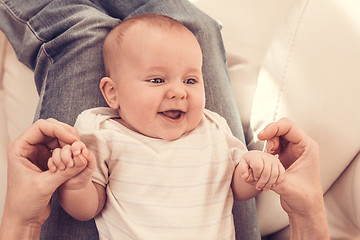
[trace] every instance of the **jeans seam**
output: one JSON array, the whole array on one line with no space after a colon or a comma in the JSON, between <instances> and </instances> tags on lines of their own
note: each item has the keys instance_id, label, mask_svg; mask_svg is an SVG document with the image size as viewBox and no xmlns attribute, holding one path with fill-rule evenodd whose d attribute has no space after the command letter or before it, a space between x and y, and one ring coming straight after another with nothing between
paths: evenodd
<instances>
[{"instance_id":1,"label":"jeans seam","mask_svg":"<svg viewBox=\"0 0 360 240\"><path fill-rule=\"evenodd\" d=\"M28 22L29 21L24 20L17 16L14 12L9 6L4 3L6 2L1 2L1 3L9 14L11 16L17 21L21 23L26 25L38 40L42 42L45 42L45 40L38 36L38 34L36 32L31 26Z\"/></svg>"},{"instance_id":2,"label":"jeans seam","mask_svg":"<svg viewBox=\"0 0 360 240\"><path fill-rule=\"evenodd\" d=\"M42 44L39 51L39 56L41 52L42 51L50 61L51 65L52 63L53 65L54 61L47 52L44 45Z\"/></svg>"},{"instance_id":3,"label":"jeans seam","mask_svg":"<svg viewBox=\"0 0 360 240\"><path fill-rule=\"evenodd\" d=\"M26 24L27 26L37 39L42 42L45 42L45 39L42 39L41 36L40 38L36 32L27 21Z\"/></svg>"},{"instance_id":4,"label":"jeans seam","mask_svg":"<svg viewBox=\"0 0 360 240\"><path fill-rule=\"evenodd\" d=\"M26 21L20 18L15 14L14 13L8 5L7 6L3 0L1 3L3 5L7 12L9 12L11 16L20 22L25 24L26 22Z\"/></svg>"}]
</instances>

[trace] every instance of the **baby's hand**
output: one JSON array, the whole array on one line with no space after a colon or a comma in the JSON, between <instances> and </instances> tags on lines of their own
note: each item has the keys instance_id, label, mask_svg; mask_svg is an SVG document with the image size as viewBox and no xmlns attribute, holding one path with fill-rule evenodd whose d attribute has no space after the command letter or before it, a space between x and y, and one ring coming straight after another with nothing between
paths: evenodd
<instances>
[{"instance_id":1,"label":"baby's hand","mask_svg":"<svg viewBox=\"0 0 360 240\"><path fill-rule=\"evenodd\" d=\"M53 150L52 155L52 156L48 161L48 167L51 172L56 172L58 169L62 171L66 169L66 168L70 168L74 167L75 163L75 157L77 157L81 154L82 150L86 148L86 147L82 142L78 141L77 141L70 145L65 145L61 148L57 148ZM84 162L83 163L87 164L87 161L83 161L83 160L85 159L81 158L79 160Z\"/></svg>"},{"instance_id":2,"label":"baby's hand","mask_svg":"<svg viewBox=\"0 0 360 240\"><path fill-rule=\"evenodd\" d=\"M96 166L96 161L94 156L86 147L84 143L80 141L76 141L71 145L66 145L61 148L54 149L52 156L49 160L48 163L49 170L52 172L60 171L70 179L61 186L68 189L76 189L81 188L85 184L90 181L93 172ZM77 167L83 167L86 166L79 174L73 175L71 169Z\"/></svg>"},{"instance_id":3,"label":"baby's hand","mask_svg":"<svg viewBox=\"0 0 360 240\"><path fill-rule=\"evenodd\" d=\"M240 168L240 173L243 179L247 182L251 184L255 185L257 190L262 190L267 191L271 189L281 178L285 171L283 166L277 157L268 153L263 152L259 151L250 151L245 153L240 160L238 167Z\"/></svg>"},{"instance_id":4,"label":"baby's hand","mask_svg":"<svg viewBox=\"0 0 360 240\"><path fill-rule=\"evenodd\" d=\"M71 145L65 145L61 148L57 148L52 151L52 156L49 158L48 163L48 167L51 172L55 172L59 169L61 171L65 170L66 168L70 168L74 166L74 161L71 150Z\"/></svg>"}]
</instances>

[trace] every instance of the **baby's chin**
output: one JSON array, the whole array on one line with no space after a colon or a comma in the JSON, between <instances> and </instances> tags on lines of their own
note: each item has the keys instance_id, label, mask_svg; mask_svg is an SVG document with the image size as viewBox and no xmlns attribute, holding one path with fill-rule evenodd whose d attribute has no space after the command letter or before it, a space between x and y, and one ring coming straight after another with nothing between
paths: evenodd
<instances>
[{"instance_id":1,"label":"baby's chin","mask_svg":"<svg viewBox=\"0 0 360 240\"><path fill-rule=\"evenodd\" d=\"M154 136L151 137L156 138L157 138L169 141L173 141L178 139L188 134L194 130L199 123L197 121L196 125L195 123L190 125L188 124L185 128L185 126L181 128L168 129L164 129L154 133Z\"/></svg>"},{"instance_id":2,"label":"baby's chin","mask_svg":"<svg viewBox=\"0 0 360 240\"><path fill-rule=\"evenodd\" d=\"M152 136L153 138L157 138L169 141L174 141L182 137L182 136L187 134L189 132L173 133L167 132L167 133L156 135L158 136Z\"/></svg>"},{"instance_id":3,"label":"baby's chin","mask_svg":"<svg viewBox=\"0 0 360 240\"><path fill-rule=\"evenodd\" d=\"M168 130L163 132L159 132L155 134L152 135L154 136L151 136L147 135L150 137L161 139L169 141L174 141L186 135L194 129L190 129L192 130L182 131L174 131Z\"/></svg>"},{"instance_id":4,"label":"baby's chin","mask_svg":"<svg viewBox=\"0 0 360 240\"><path fill-rule=\"evenodd\" d=\"M149 131L140 128L138 129L128 124L121 120L117 120L120 122L125 126L131 130L138 133L151 138L161 139L169 141L173 141L178 139L192 131L193 129L185 131L180 129L175 130L160 130L155 132L151 131Z\"/></svg>"}]
</instances>

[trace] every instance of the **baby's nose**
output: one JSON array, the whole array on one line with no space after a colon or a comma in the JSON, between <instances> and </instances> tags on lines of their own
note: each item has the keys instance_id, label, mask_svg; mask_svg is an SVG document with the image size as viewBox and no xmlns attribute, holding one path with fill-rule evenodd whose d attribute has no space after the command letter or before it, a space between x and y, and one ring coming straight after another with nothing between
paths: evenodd
<instances>
[{"instance_id":1,"label":"baby's nose","mask_svg":"<svg viewBox=\"0 0 360 240\"><path fill-rule=\"evenodd\" d=\"M187 93L185 89L183 88L185 87L178 86L177 87L173 87L168 90L167 93L167 97L170 99L185 99L187 97Z\"/></svg>"}]
</instances>

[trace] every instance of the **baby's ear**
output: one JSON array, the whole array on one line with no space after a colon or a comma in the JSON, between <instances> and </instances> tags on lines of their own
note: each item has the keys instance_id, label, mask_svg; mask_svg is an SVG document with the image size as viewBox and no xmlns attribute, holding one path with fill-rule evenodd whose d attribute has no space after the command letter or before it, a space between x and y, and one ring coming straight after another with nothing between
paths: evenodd
<instances>
[{"instance_id":1,"label":"baby's ear","mask_svg":"<svg viewBox=\"0 0 360 240\"><path fill-rule=\"evenodd\" d=\"M119 109L119 104L117 100L117 91L116 84L112 79L108 77L105 77L101 79L100 85L100 89L107 103L111 108L115 109Z\"/></svg>"}]
</instances>

